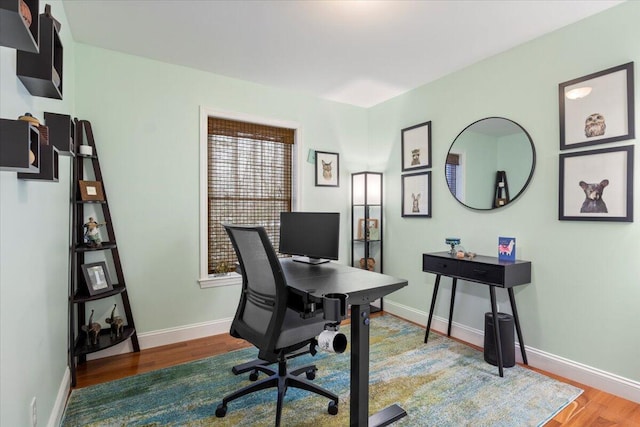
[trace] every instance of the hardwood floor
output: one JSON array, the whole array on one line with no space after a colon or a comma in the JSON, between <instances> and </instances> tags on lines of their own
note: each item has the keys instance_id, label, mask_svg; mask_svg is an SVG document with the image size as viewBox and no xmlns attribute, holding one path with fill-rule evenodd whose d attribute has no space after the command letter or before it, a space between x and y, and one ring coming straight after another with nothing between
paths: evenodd
<instances>
[{"instance_id":1,"label":"hardwood floor","mask_svg":"<svg viewBox=\"0 0 640 427\"><path fill-rule=\"evenodd\" d=\"M77 388L84 387L179 364L251 346L244 341L234 338L227 334L223 334L144 350L139 353L131 353L89 361L77 369ZM576 382L535 368L531 369L556 379L577 386L585 391L580 396L552 419L546 426L551 427L563 426L572 427L601 426L640 427L640 404L633 402Z\"/></svg>"}]
</instances>

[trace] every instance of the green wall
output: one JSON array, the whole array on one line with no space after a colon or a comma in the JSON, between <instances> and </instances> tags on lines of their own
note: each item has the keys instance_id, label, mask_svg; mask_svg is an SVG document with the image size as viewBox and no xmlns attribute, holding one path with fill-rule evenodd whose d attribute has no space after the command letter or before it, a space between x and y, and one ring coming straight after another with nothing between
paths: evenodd
<instances>
[{"instance_id":1,"label":"green wall","mask_svg":"<svg viewBox=\"0 0 640 427\"><path fill-rule=\"evenodd\" d=\"M69 234L69 158L61 156L59 164L59 183L18 180L16 172L0 171L0 409L0 426L31 426L29 405L34 396L37 400L38 425L45 425L60 398L67 397L60 391L67 364L67 313ZM44 122L44 111L73 115L75 92L74 46L61 2L50 0L52 14L62 25L60 35L64 48L63 101L31 96L16 76L16 50L0 46L0 118L14 119L28 111ZM44 12L44 2L40 2L40 10Z\"/></svg>"},{"instance_id":2,"label":"green wall","mask_svg":"<svg viewBox=\"0 0 640 427\"><path fill-rule=\"evenodd\" d=\"M239 287L200 288L197 282L199 278L199 156L200 106L223 112L236 112L299 124L298 147L303 161L300 165L302 187L300 205L305 210L337 211L342 213L342 235L348 235L350 173L361 169L366 161L360 156L366 146L366 110L219 76L204 72L78 44L77 48L77 116L92 122L128 289L137 327L140 333L180 327L234 316ZM306 153L310 148L340 153L340 188L314 187L314 165L306 162ZM349 249L346 238L341 246L341 258L347 259ZM97 312L107 311L110 303L104 300Z\"/></svg>"},{"instance_id":3,"label":"green wall","mask_svg":"<svg viewBox=\"0 0 640 427\"><path fill-rule=\"evenodd\" d=\"M637 196L635 203L636 219L634 223L558 221L559 137L558 110L558 83L635 60L636 89L640 64L640 28L637 24L640 13L640 2L628 2L600 14L486 60L369 109L370 150L387 149L392 143L391 155L384 170L386 179L385 272L407 278L409 286L389 296L387 301L409 311L428 313L435 276L421 272L421 253L446 250L445 237L458 236L467 251L495 255L498 236L516 236L518 258L532 260L532 283L515 290L526 345L552 355L579 363L638 382L640 377L640 318L638 314L640 264L637 260L640 236ZM516 202L495 212L479 212L468 209L456 202L446 187L444 164L449 146L461 130L474 121L489 116L507 117L522 125L531 134L537 153L537 166L529 188ZM400 129L426 121L432 120L433 168L432 219L400 218ZM454 321L472 329L483 331L483 313L489 310L487 287L466 283L458 289ZM447 319L450 281L445 280L438 299L435 314ZM500 310L509 311L508 298L500 295ZM607 146L634 144L634 139ZM640 109L636 100L636 124ZM637 169L634 186L638 188Z\"/></svg>"},{"instance_id":4,"label":"green wall","mask_svg":"<svg viewBox=\"0 0 640 427\"><path fill-rule=\"evenodd\" d=\"M63 25L61 34L65 48L64 101L31 97L15 76L15 50L0 47L0 117L13 119L27 110L42 118L44 111L67 113L92 122L136 324L142 335L227 319L234 314L237 287L199 289L199 107L298 123L301 166L301 209L340 211L343 215L341 261L349 260L349 173L369 169L385 172L385 272L409 279L410 286L388 297L389 306L424 314L428 310L434 278L420 271L421 252L445 250L444 237L458 235L467 250L493 255L499 234L518 238L518 257L533 261L533 283L515 290L527 345L554 357L564 358L636 383L640 380L640 322L638 315L640 266L636 261L640 228L636 223L558 222L558 146L557 86L560 82L630 61L640 62L639 2L630 2L460 71L368 110L74 43L60 1L51 1L53 14ZM20 182L12 172L0 172L0 283L1 425L28 425L28 407L33 395L38 399L40 423L55 417L66 372L69 160L63 156L59 184ZM471 122L487 116L503 116L518 122L531 134L537 149L537 168L529 189L512 205L493 213L468 210L451 197L444 179L444 159L454 137ZM433 219L400 218L400 129L428 120L433 121ZM454 321L480 331L483 314L488 308L485 286L460 285ZM340 188L314 187L312 165L304 161L309 148L340 153ZM436 314L446 318L448 299L443 285ZM508 309L507 297L500 295L500 309ZM108 312L106 301L97 311Z\"/></svg>"}]
</instances>

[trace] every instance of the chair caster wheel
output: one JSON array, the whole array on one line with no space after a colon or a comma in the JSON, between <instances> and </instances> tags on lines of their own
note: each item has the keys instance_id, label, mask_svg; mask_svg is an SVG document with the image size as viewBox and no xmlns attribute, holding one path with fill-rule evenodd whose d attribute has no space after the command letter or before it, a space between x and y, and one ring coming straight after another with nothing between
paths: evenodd
<instances>
[{"instance_id":1,"label":"chair caster wheel","mask_svg":"<svg viewBox=\"0 0 640 427\"><path fill-rule=\"evenodd\" d=\"M314 380L316 376L315 371L316 370L306 371L306 378L309 380Z\"/></svg>"},{"instance_id":2,"label":"chair caster wheel","mask_svg":"<svg viewBox=\"0 0 640 427\"><path fill-rule=\"evenodd\" d=\"M257 371L253 371L249 376L249 380L251 381L255 381L257 380L259 375Z\"/></svg>"},{"instance_id":3,"label":"chair caster wheel","mask_svg":"<svg viewBox=\"0 0 640 427\"><path fill-rule=\"evenodd\" d=\"M225 417L227 410L227 406L222 404L220 404L217 408L215 412L216 417L220 418Z\"/></svg>"},{"instance_id":4,"label":"chair caster wheel","mask_svg":"<svg viewBox=\"0 0 640 427\"><path fill-rule=\"evenodd\" d=\"M328 406L328 413L331 415L337 415L338 413L338 404L335 402L331 401Z\"/></svg>"}]
</instances>

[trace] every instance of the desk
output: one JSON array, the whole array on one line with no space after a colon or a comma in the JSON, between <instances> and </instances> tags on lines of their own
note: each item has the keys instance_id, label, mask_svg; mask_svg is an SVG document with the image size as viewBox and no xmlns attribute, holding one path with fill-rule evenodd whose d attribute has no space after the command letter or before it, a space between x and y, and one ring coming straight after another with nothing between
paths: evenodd
<instances>
[{"instance_id":1,"label":"desk","mask_svg":"<svg viewBox=\"0 0 640 427\"><path fill-rule=\"evenodd\" d=\"M370 302L408 285L406 280L330 262L318 265L301 264L290 259L282 259L281 264L290 292L291 302L300 312L312 315L316 306L322 303L322 296L331 293L342 293L348 295L348 302L351 306L351 353L350 402L350 426L385 426L405 416L406 412L397 405L393 405L376 414L369 417L369 398L368 394L369 376L369 346Z\"/></svg>"},{"instance_id":2,"label":"desk","mask_svg":"<svg viewBox=\"0 0 640 427\"><path fill-rule=\"evenodd\" d=\"M453 311L457 283L457 279L483 284L489 286L496 348L499 371L500 376L503 377L502 345L499 331L495 293L495 286L507 288L522 356L524 364L528 364L513 290L513 286L531 283L531 265L530 261L517 260L512 262L508 261L499 261L497 257L477 256L472 259L459 259L447 252L423 253L423 271L436 274L436 279L430 309L424 343L427 343L433 313L441 276L447 276L453 278L447 335L450 336Z\"/></svg>"}]
</instances>

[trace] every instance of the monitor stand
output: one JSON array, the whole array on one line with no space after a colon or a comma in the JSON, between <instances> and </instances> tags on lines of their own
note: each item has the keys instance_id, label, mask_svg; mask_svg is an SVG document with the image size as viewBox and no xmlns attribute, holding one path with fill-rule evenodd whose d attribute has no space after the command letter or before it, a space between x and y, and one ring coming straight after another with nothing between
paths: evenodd
<instances>
[{"instance_id":1,"label":"monitor stand","mask_svg":"<svg viewBox=\"0 0 640 427\"><path fill-rule=\"evenodd\" d=\"M295 256L291 258L294 260L292 261L314 265L326 263L330 262L330 259L314 258L299 256Z\"/></svg>"}]
</instances>

